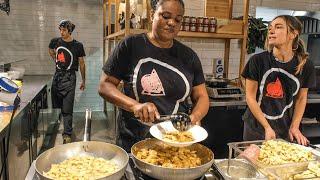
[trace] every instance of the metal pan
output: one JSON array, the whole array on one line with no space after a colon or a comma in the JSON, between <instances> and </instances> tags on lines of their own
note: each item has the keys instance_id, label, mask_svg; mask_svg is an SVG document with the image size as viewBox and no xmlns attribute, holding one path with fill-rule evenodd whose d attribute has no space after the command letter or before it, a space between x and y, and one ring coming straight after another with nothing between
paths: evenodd
<instances>
[{"instance_id":1,"label":"metal pan","mask_svg":"<svg viewBox=\"0 0 320 180\"><path fill-rule=\"evenodd\" d=\"M209 169L213 163L214 159L214 156L211 150L206 147L202 145L197 143L190 146L186 147L196 151L198 156L201 158L202 165L196 167L190 168L169 168L158 166L151 164L145 162L137 158L136 155L138 150L144 148L151 148L157 145L163 145L163 142L155 139L147 139L137 143L132 146L131 150L132 156L137 167L140 170L144 173L149 176L157 179L174 180L191 180L196 179L204 175Z\"/></svg>"},{"instance_id":2,"label":"metal pan","mask_svg":"<svg viewBox=\"0 0 320 180\"><path fill-rule=\"evenodd\" d=\"M90 141L86 142L88 138L86 132L85 135L84 142L76 142L57 146L46 151L37 157L35 165L36 173L38 179L44 180L48 180L49 178L44 176L42 172L48 172L50 169L52 164L57 164L69 158L76 156L82 156L89 155L95 157L100 157L114 162L119 166L119 170L112 174L108 176L100 178L106 180L117 180L121 178L124 174L129 160L128 154L121 148L113 144L102 142L94 141ZM86 113L86 125L88 121L88 116ZM87 132L88 127L85 127Z\"/></svg>"}]
</instances>

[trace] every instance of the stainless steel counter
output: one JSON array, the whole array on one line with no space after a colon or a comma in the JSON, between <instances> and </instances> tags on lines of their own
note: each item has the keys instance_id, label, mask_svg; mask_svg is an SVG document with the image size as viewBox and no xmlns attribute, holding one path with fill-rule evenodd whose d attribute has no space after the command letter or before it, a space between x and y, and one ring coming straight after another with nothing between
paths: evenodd
<instances>
[{"instance_id":1,"label":"stainless steel counter","mask_svg":"<svg viewBox=\"0 0 320 180\"><path fill-rule=\"evenodd\" d=\"M21 89L21 94L19 94L21 101L20 105L15 114L14 117L17 117L20 113L20 112L24 111L27 106L38 93L49 83L52 77L53 76L42 75L44 76L24 76L23 81L23 85ZM0 112L0 133L5 130L9 123L12 114L11 110L6 112Z\"/></svg>"},{"instance_id":2,"label":"stainless steel counter","mask_svg":"<svg viewBox=\"0 0 320 180\"><path fill-rule=\"evenodd\" d=\"M37 130L29 127L36 127L35 123L39 123L30 121L31 116L35 117L39 110L37 103L42 101L37 100L43 97L43 92L46 92L46 86L50 83L52 76L44 76L24 76L23 81L23 85L21 89L21 93L19 95L21 99L20 107L17 110L11 123L11 133L9 141L9 147L7 169L8 169L9 179L24 179L27 172L34 156L32 155L38 152L33 150L37 141L34 139L38 139L38 135L33 134L33 131L37 131ZM9 128L10 120L12 112L0 112L0 134L7 136L7 131ZM8 139L3 137L0 141L4 143L4 139ZM32 111L35 105L36 107L36 111ZM1 162L3 161L1 158Z\"/></svg>"}]
</instances>

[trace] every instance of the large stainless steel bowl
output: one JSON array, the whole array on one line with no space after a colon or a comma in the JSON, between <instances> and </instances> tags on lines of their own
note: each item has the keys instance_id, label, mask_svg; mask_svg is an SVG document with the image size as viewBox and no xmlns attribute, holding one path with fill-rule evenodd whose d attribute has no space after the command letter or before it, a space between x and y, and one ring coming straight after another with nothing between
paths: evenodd
<instances>
[{"instance_id":1,"label":"large stainless steel bowl","mask_svg":"<svg viewBox=\"0 0 320 180\"><path fill-rule=\"evenodd\" d=\"M43 172L48 172L50 169L52 164L56 164L61 162L71 157L75 156L90 155L95 157L99 157L103 158L107 160L111 160L119 166L119 170L112 174L101 179L112 180L117 180L121 178L124 174L129 160L128 154L121 148L113 144L103 142L91 141L86 142L76 142L57 146L46 151L39 156L36 160L35 166L37 175L39 179L46 179L44 180L50 179L43 175Z\"/></svg>"},{"instance_id":2,"label":"large stainless steel bowl","mask_svg":"<svg viewBox=\"0 0 320 180\"><path fill-rule=\"evenodd\" d=\"M197 155L201 158L202 165L196 167L190 168L168 168L154 165L143 161L137 158L136 155L138 150L144 148L151 148L157 145L163 145L163 142L155 139L147 139L137 143L132 146L131 151L134 161L138 169L144 173L149 176L157 179L174 180L192 180L200 177L206 173L213 163L214 159L214 156L211 150L204 146L200 144L194 144L185 148L197 151Z\"/></svg>"}]
</instances>

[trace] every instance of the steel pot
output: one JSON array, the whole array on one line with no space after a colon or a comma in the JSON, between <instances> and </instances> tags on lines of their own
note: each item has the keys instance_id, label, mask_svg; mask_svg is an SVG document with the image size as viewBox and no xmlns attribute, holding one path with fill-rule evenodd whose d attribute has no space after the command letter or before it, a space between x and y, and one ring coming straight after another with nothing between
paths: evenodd
<instances>
[{"instance_id":1,"label":"steel pot","mask_svg":"<svg viewBox=\"0 0 320 180\"><path fill-rule=\"evenodd\" d=\"M152 139L147 139L137 143L132 146L131 150L132 156L137 167L140 170L144 173L149 176L157 179L174 180L189 180L196 179L204 175L210 168L214 161L214 156L211 150L206 147L202 145L197 143L190 146L186 147L197 152L197 154L201 159L202 165L196 167L190 168L168 168L155 165L147 163L137 158L136 155L138 150L144 148L151 148L157 145L164 145L160 140Z\"/></svg>"}]
</instances>

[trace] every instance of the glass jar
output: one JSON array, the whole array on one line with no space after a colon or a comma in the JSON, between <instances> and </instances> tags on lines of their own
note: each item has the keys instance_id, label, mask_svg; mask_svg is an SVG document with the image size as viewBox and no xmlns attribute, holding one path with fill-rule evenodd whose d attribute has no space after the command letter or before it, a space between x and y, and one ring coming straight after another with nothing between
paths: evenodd
<instances>
[{"instance_id":1,"label":"glass jar","mask_svg":"<svg viewBox=\"0 0 320 180\"><path fill-rule=\"evenodd\" d=\"M190 31L189 23L185 23L183 26L183 31Z\"/></svg>"},{"instance_id":2,"label":"glass jar","mask_svg":"<svg viewBox=\"0 0 320 180\"><path fill-rule=\"evenodd\" d=\"M209 23L209 18L205 17L203 19L203 23L204 25L208 25Z\"/></svg>"},{"instance_id":3,"label":"glass jar","mask_svg":"<svg viewBox=\"0 0 320 180\"><path fill-rule=\"evenodd\" d=\"M195 24L197 23L197 18L195 17L190 17L190 23Z\"/></svg>"},{"instance_id":4,"label":"glass jar","mask_svg":"<svg viewBox=\"0 0 320 180\"><path fill-rule=\"evenodd\" d=\"M216 25L214 24L210 24L209 27L209 32L215 32L216 30Z\"/></svg>"},{"instance_id":5,"label":"glass jar","mask_svg":"<svg viewBox=\"0 0 320 180\"><path fill-rule=\"evenodd\" d=\"M196 23L199 24L201 24L202 26L203 22L203 17L197 17Z\"/></svg>"},{"instance_id":6,"label":"glass jar","mask_svg":"<svg viewBox=\"0 0 320 180\"><path fill-rule=\"evenodd\" d=\"M209 26L206 24L204 24L203 27L203 32L209 32Z\"/></svg>"},{"instance_id":7,"label":"glass jar","mask_svg":"<svg viewBox=\"0 0 320 180\"><path fill-rule=\"evenodd\" d=\"M197 31L196 24L195 23L191 23L190 26L190 31L192 32L196 32Z\"/></svg>"},{"instance_id":8,"label":"glass jar","mask_svg":"<svg viewBox=\"0 0 320 180\"><path fill-rule=\"evenodd\" d=\"M197 24L197 32L203 32L203 25L201 24Z\"/></svg>"},{"instance_id":9,"label":"glass jar","mask_svg":"<svg viewBox=\"0 0 320 180\"><path fill-rule=\"evenodd\" d=\"M183 19L183 23L190 23L190 17L188 16L184 16Z\"/></svg>"},{"instance_id":10,"label":"glass jar","mask_svg":"<svg viewBox=\"0 0 320 180\"><path fill-rule=\"evenodd\" d=\"M209 24L212 25L216 25L217 23L217 22L216 18L212 17L209 19Z\"/></svg>"}]
</instances>

